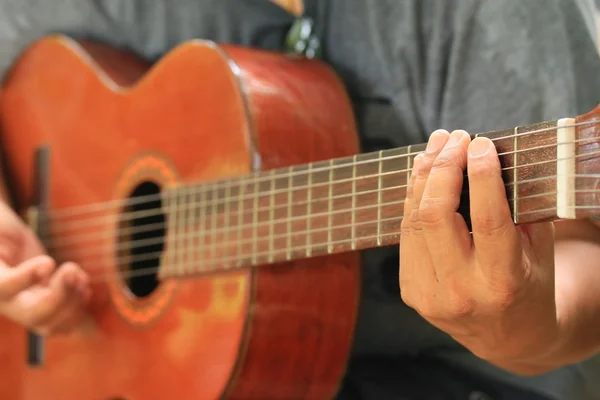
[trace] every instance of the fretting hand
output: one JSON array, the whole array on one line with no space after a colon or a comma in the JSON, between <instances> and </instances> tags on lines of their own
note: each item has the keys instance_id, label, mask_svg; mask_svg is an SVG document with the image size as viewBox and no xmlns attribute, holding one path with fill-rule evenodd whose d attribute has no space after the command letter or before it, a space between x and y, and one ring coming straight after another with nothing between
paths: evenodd
<instances>
[{"instance_id":1,"label":"fretting hand","mask_svg":"<svg viewBox=\"0 0 600 400\"><path fill-rule=\"evenodd\" d=\"M57 268L53 259L45 255L41 245L33 233L4 202L0 202L0 314L40 334L48 335L69 332L81 319L85 305L90 296L89 278L76 264L67 263Z\"/></svg>"},{"instance_id":2,"label":"fretting hand","mask_svg":"<svg viewBox=\"0 0 600 400\"><path fill-rule=\"evenodd\" d=\"M497 152L492 142L484 138L471 139L465 131L436 131L430 138L427 150L415 160L413 173L409 185L405 204L400 253L400 285L403 300L431 323L449 334L475 354L498 364L524 363L533 362L552 350L560 336L560 327L555 300L553 223L542 223L521 227L514 226L507 199ZM472 237L463 218L457 211L459 204L465 168L468 172Z\"/></svg>"}]
</instances>

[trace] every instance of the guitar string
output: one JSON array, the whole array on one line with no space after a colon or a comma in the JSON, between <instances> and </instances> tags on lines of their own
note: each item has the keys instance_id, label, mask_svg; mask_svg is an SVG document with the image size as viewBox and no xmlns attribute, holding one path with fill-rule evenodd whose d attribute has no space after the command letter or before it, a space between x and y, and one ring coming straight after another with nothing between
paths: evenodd
<instances>
[{"instance_id":1,"label":"guitar string","mask_svg":"<svg viewBox=\"0 0 600 400\"><path fill-rule=\"evenodd\" d=\"M86 242L87 241L109 239L114 237L116 238L135 234L152 232L164 229L167 224L163 222L158 223L151 223L119 229L119 235L114 235L114 229L98 230L86 234L82 233L70 235L56 235L52 244L47 250L59 250L67 246ZM397 185L371 190L357 191L355 195L359 196L379 194L383 192L395 190L405 189L407 185ZM320 202L327 202L351 197L355 194L349 193L329 197L311 198L310 203L313 205ZM214 229L211 226L212 232L227 231L234 229L242 229L250 225L241 225L237 224L232 227L226 226L230 224L225 223L225 227ZM283 204L271 207L259 207L256 212L258 213L267 211L271 212L277 209L286 208L287 204ZM518 197L521 200L556 194L558 192L554 191L539 194L535 194ZM228 210L223 213L224 217L229 219L233 216L240 215L239 211L234 211ZM308 205L309 201L295 201L293 207ZM247 210L242 213L242 217L237 219L245 219L249 214L254 213L254 210ZM208 215L204 214L195 214L192 218L198 219ZM274 218L269 217L270 223L276 223ZM312 218L314 215L311 213L304 216ZM341 212L350 212L349 208ZM467 191L462 191L461 194L469 193ZM203 204L201 201L193 204ZM190 209L184 208L184 213ZM380 203L385 206L390 204ZM208 207L202 207L203 210ZM548 177L551 179L555 177Z\"/></svg>"},{"instance_id":2,"label":"guitar string","mask_svg":"<svg viewBox=\"0 0 600 400\"><path fill-rule=\"evenodd\" d=\"M85 228L97 227L105 223L113 221L113 216L100 215L96 216L58 223L44 218L44 222L54 224L53 231L53 235L64 234L66 232L79 230ZM164 207L155 207L147 210L127 212L118 215L118 221L122 223L131 221L142 218L156 217L164 214ZM198 204L204 204L205 209L211 208L233 202L231 198L224 201L199 202L193 201L177 206L175 212L197 210ZM569 160L591 156L600 155L600 149L598 151L560 158L555 158L539 162L521 165L518 167L522 168L535 166L563 160ZM379 177L406 173L410 170L401 170L378 174L365 175L359 178L349 178L346 182ZM531 178L516 182L505 183L504 187L510 187L516 185L521 185L542 180L549 176L543 176L536 178ZM244 200L249 200L257 198L265 198L273 196L277 193L267 193L255 193L244 196ZM264 211L268 211L269 207L263 206L258 209L249 210L248 212L252 213ZM187 195L177 195L174 200L185 198ZM330 186L330 183L325 183L317 186ZM287 206L282 204L275 207L281 208ZM235 211L231 215L239 215L239 212ZM405 188L409 185L406 184L398 188ZM283 193L290 193L290 191L284 191ZM464 174L463 179L468 176ZM243 215L248 215L245 211Z\"/></svg>"},{"instance_id":3,"label":"guitar string","mask_svg":"<svg viewBox=\"0 0 600 400\"><path fill-rule=\"evenodd\" d=\"M380 210L381 208L395 205L400 206L404 204L406 200L396 200L398 201L385 202L378 204L372 204L365 206L347 208L333 211L301 215L296 215L292 217L278 218L272 218L258 223L234 224L230 226L225 225L220 227L206 226L201 227L208 230L205 234L199 235L203 231L197 228L191 236L201 237L204 238L219 234L227 234L240 229L244 230L256 227L263 228L267 225L270 227L290 222L295 222L346 213L376 208ZM160 244L164 242L164 236L152 238L138 239L121 242L115 247L108 243L104 243L100 245L89 246L84 248L86 255L93 254L93 251L102 251L108 249L116 251L123 250L129 250L137 248ZM91 241L90 239L86 240L80 239L80 235L74 237L78 239L68 243L69 246L55 243L45 249L50 252L63 251L68 251L72 248L80 248L79 244ZM351 225L336 225L331 227L300 231L296 231L282 235L274 235L269 234L269 238L280 239L290 234L295 235L338 229L353 226ZM555 195L556 191L547 192L518 197L518 200L525 200L540 197ZM95 238L101 241L114 238L117 239L126 235L110 235L111 231L107 230L101 232L110 234ZM169 236L174 240L185 239L190 234L186 234L182 237L178 234L173 234ZM148 232L158 231L164 229L167 224L152 224L161 226ZM363 221L362 224L377 224L376 218L375 220ZM254 239L240 239L242 244L254 241ZM223 243L219 243L216 247L220 247Z\"/></svg>"},{"instance_id":4,"label":"guitar string","mask_svg":"<svg viewBox=\"0 0 600 400\"><path fill-rule=\"evenodd\" d=\"M69 217L82 213L99 211L112 208L119 209L128 205L135 205L162 199L163 193L159 193L127 199L112 200L56 209L47 215L54 218ZM187 189L194 190L200 187L209 188L218 190L231 183L231 180L242 181L249 183L268 181L272 179L272 175L264 175L266 171L255 171L244 176L225 180L191 183L186 188L177 188L178 190ZM405 158L421 153L421 151L411 153L387 156L380 158L356 161L350 161L346 163L313 169L309 173L325 172L331 169L338 169L385 161L392 159ZM518 137L576 127L600 125L600 121L591 121L565 125L561 127L556 127L543 128L490 139L492 141L509 140ZM545 145L499 153L499 156L515 154L539 149L584 141L592 141L598 138L594 137L560 143ZM281 171L288 170L285 174L277 175L277 178L284 178L307 175L309 171L293 171L293 169L306 165L324 163L328 161L317 161L312 163L280 168L276 168ZM368 155L374 155L378 153L362 153L352 157L344 157L339 160L343 160ZM495 133L494 131L475 135L482 136ZM412 147L408 146L402 148L390 149L390 151ZM254 175L262 175L257 180ZM425 143L412 145L413 146L425 145ZM517 127L516 130L524 127Z\"/></svg>"},{"instance_id":5,"label":"guitar string","mask_svg":"<svg viewBox=\"0 0 600 400\"><path fill-rule=\"evenodd\" d=\"M223 233L223 238L227 232L231 234L233 229L239 230L239 225L232 228L221 228L209 231L207 235L199 235L200 231L196 230L190 232L174 233L170 235L156 238L136 240L121 243L114 246L106 243L99 246L89 246L81 249L87 256L95 254L91 250L98 250L97 254L106 255L110 249L110 254L123 250L130 250L136 248L162 244L165 242L178 240L185 241L191 238L205 239L209 237L216 237L217 233ZM202 241L212 251L233 245L240 246L247 243L254 244L267 240L281 240L293 236L303 236L307 237L316 233L344 229L370 224L380 224L392 220L397 217L394 217L379 221L375 219L361 222L322 228L313 228L306 230L297 230L275 235L271 232L263 238L254 235L250 238L207 243ZM114 259L116 263L146 261L160 256L164 252L158 251L134 256L120 256ZM288 218L283 218L275 221L265 221L255 224L245 224L246 228L268 227L270 231L273 226L291 221L298 221L307 220L307 215ZM554 195L556 191L518 197L519 201L536 197ZM189 252L188 244L182 242L180 252ZM538 213L538 209L528 212L517 213L517 218L521 217L530 213ZM400 200L395 202L384 203L384 205L401 205L406 201ZM361 207L360 209L379 208L379 204ZM311 218L321 216L325 217L332 214L327 212L309 217ZM578 191L582 193L598 193L594 190ZM352 212L350 208L335 213ZM316 246L326 245L323 241L314 245ZM362 236L357 240L363 240ZM104 254L102 250L108 250ZM599 174L596 178L600 178Z\"/></svg>"},{"instance_id":6,"label":"guitar string","mask_svg":"<svg viewBox=\"0 0 600 400\"><path fill-rule=\"evenodd\" d=\"M272 250L254 253L246 253L236 256L216 258L212 260L213 264L225 264L230 261L237 262L237 265L229 267L214 268L210 270L201 270L197 269L187 270L185 267L189 265L194 266L203 262L193 260L186 263L169 264L139 269L134 271L110 272L95 274L89 279L93 282L115 279L123 279L153 275L162 270L166 271L168 278L183 278L209 274L217 272L230 272L243 269L264 267L276 263L283 263L289 260L287 257L279 258L274 257ZM360 241L375 241L379 238L381 240L400 236L400 231L396 232L367 236L356 239L346 239L333 241L329 243L324 243L319 247L333 246ZM292 254L290 260L302 259L306 257L294 255L297 252L302 252L306 255L307 245L302 245L289 248L285 248L280 251L286 254ZM527 214L552 211L557 208L551 207L518 214L520 216ZM240 260L243 258L250 259L255 259L257 262L249 265ZM270 256L274 258L274 262L258 262L263 259ZM333 252L316 253L320 255L330 255L339 254L340 252L333 251ZM179 276L175 273L170 272L177 268L180 272ZM187 256L192 255L198 255L199 253L188 253ZM394 217L400 221L404 217ZM168 255L171 257L176 257L176 255ZM90 272L87 268L83 267L86 271Z\"/></svg>"},{"instance_id":7,"label":"guitar string","mask_svg":"<svg viewBox=\"0 0 600 400\"><path fill-rule=\"evenodd\" d=\"M121 256L111 259L118 264L152 260L166 254L170 257L180 258L189 255L197 255L202 253L198 251L190 253L188 248L185 249L181 248L174 251L157 251L134 256ZM268 244L269 237L261 237L263 238L251 239L235 240L227 242L211 243L209 247L216 252L227 247L240 244L252 244L260 242L266 242ZM279 234L275 239L280 240L284 240L291 236L300 236L304 238L309 234L313 234L319 232L328 232L328 228L316 228L306 230L296 231L285 234ZM376 221L364 221L340 225L334 229L347 229L358 226L379 223ZM305 249L335 245L337 241L328 241L319 243L305 244L303 248ZM392 223L403 218L401 216L380 219L380 223ZM240 258L246 257L250 259L253 254L261 254L253 251L249 253L239 253L231 257ZM89 272L98 269L104 268L91 268L96 267L100 264L96 263L86 264ZM194 236L184 233L178 236L182 237L182 242ZM206 257L206 260L219 260L212 257ZM358 237L354 241L361 241L364 237ZM181 246L186 246L190 243L181 243ZM288 247L284 247L282 251L287 251ZM274 253L274 250L269 250L268 253ZM101 255L106 255L109 253L101 253ZM86 256L90 254L86 252Z\"/></svg>"},{"instance_id":8,"label":"guitar string","mask_svg":"<svg viewBox=\"0 0 600 400\"><path fill-rule=\"evenodd\" d=\"M90 240L94 239L99 240L113 237L111 229L101 231L95 230L91 234L67 235L62 235L57 238L62 239L53 243L52 249L58 249L69 244L83 242L83 238ZM119 230L122 234L121 236L127 236L138 233L145 233L163 229L167 224L163 222L159 223L154 223L144 224L133 227L124 228ZM357 196L377 194L383 192L404 189L407 185L396 185L374 190L369 190L357 191L355 195ZM313 205L320 202L327 202L352 197L353 193L347 193L328 197L312 198L309 203ZM262 206L257 208L256 213L276 211L278 209L287 208L288 204L280 204L272 207L266 207ZM230 211L231 209L223 213L226 218L240 215L239 210ZM186 203L189 205L201 205L200 209L205 210L209 208L209 204L204 205L203 201ZM308 206L309 201L293 201L293 207ZM254 210L246 210L242 213L242 219L255 211ZM194 218L201 217L206 217L207 213L194 213ZM185 207L182 211L198 210L198 208L189 208ZM237 229L241 226L237 225L231 228L226 228L226 230L233 229ZM76 240L69 241L69 238ZM224 205L228 205L226 201Z\"/></svg>"}]
</instances>

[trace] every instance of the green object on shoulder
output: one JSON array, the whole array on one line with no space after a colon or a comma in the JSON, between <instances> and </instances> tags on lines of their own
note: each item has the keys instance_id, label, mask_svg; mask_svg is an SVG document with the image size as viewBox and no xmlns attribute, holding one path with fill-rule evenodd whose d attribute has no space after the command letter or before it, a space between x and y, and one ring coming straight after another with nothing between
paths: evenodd
<instances>
[{"instance_id":1,"label":"green object on shoulder","mask_svg":"<svg viewBox=\"0 0 600 400\"><path fill-rule=\"evenodd\" d=\"M316 58L320 58L321 54L321 43L315 32L314 22L312 19L303 17L296 20L292 26L286 38L285 45L286 51L311 59Z\"/></svg>"}]
</instances>

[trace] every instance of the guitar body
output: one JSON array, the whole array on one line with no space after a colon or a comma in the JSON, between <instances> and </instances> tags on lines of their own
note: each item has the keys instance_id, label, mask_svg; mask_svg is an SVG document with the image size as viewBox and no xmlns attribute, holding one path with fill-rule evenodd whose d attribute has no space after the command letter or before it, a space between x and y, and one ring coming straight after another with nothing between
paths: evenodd
<instances>
[{"instance_id":1,"label":"guitar body","mask_svg":"<svg viewBox=\"0 0 600 400\"><path fill-rule=\"evenodd\" d=\"M0 346L0 363L2 370L0 377L0 390L2 390L2 397L8 399L23 399L24 380L23 379L25 371L26 351L26 337L25 333L21 327L4 318L0 318L0 335L1 339Z\"/></svg>"},{"instance_id":2,"label":"guitar body","mask_svg":"<svg viewBox=\"0 0 600 400\"><path fill-rule=\"evenodd\" d=\"M202 41L185 42L152 66L127 53L91 43L81 43L59 35L39 40L23 54L5 80L0 98L1 140L11 186L21 212L31 203L34 154L41 145L49 148L49 241L50 253L59 260L74 260L90 273L93 284L93 297L85 324L73 334L46 339L44 364L36 367L25 365L25 330L2 321L2 332L10 332L10 340L0 341L0 360L11 360L11 369L2 363L2 397L17 400L49 400L256 399L324 399L334 397L343 377L352 342L360 290L359 256L354 252L183 279L164 279L155 288L151 278L124 280L119 262L123 214L133 210L124 207L92 208L97 203L123 204L133 193L146 195L189 182L203 182L245 174L256 169L267 169L356 154L359 148L352 111L342 85L329 68L319 62ZM87 210L84 218L59 212L75 207ZM52 210L58 212L62 225L52 223Z\"/></svg>"}]
</instances>

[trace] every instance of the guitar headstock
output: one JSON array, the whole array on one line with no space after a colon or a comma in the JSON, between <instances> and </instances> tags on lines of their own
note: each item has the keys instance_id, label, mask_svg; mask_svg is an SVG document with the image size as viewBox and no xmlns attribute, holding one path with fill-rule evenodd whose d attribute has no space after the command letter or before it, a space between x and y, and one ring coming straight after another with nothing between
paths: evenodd
<instances>
[{"instance_id":1,"label":"guitar headstock","mask_svg":"<svg viewBox=\"0 0 600 400\"><path fill-rule=\"evenodd\" d=\"M579 219L587 218L592 219L600 219L600 105L591 111L575 118L575 151L574 170L571 179L573 190L572 198L574 202L573 206L575 210L574 216Z\"/></svg>"}]
</instances>

